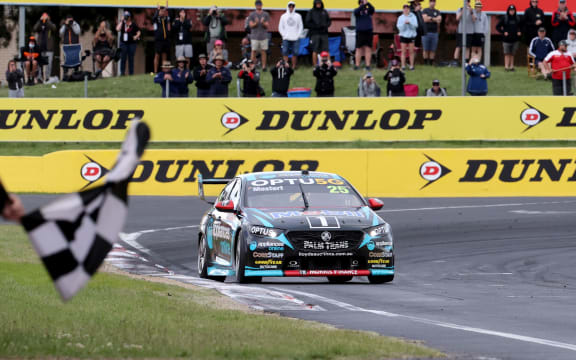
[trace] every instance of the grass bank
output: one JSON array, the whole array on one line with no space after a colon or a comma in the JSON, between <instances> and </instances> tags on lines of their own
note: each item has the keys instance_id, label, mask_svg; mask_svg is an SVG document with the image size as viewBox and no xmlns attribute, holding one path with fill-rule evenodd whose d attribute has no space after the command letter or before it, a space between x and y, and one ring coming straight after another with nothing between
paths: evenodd
<instances>
[{"instance_id":1,"label":"grass bank","mask_svg":"<svg viewBox=\"0 0 576 360\"><path fill-rule=\"evenodd\" d=\"M152 358L255 359L364 359L442 357L439 352L411 343L366 332L341 330L316 323L247 311L234 310L231 301L211 290L201 289L185 289L180 287L127 278L123 276L101 273L78 295L68 304L61 303L45 271L38 261L20 227L0 225L0 319L0 357L29 358Z\"/></svg>"}]
</instances>

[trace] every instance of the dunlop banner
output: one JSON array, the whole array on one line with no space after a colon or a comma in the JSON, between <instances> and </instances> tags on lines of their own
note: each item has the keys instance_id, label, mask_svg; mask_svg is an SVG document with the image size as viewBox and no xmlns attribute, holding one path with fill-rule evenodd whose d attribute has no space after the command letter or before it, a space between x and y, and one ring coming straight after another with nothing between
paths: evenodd
<instances>
[{"instance_id":1,"label":"dunlop banner","mask_svg":"<svg viewBox=\"0 0 576 360\"><path fill-rule=\"evenodd\" d=\"M142 116L150 125L154 142L187 141L245 141L249 142L320 141L326 142L349 141L507 140L576 140L576 106L569 106L563 97L462 97L422 98L371 98L247 99L232 98L226 99L34 99L0 100L0 141L122 141L131 120Z\"/></svg>"},{"instance_id":2,"label":"dunlop banner","mask_svg":"<svg viewBox=\"0 0 576 360\"><path fill-rule=\"evenodd\" d=\"M346 178L364 195L387 197L472 197L509 196L576 196L576 149L556 148L533 148L511 149L479 149L311 150L147 150L135 172L130 189L133 195L160 195L197 196L197 180L200 173L205 178L232 178L239 174L262 171L301 170L313 170L337 173ZM95 150L55 152L41 157L0 157L0 177L10 191L23 192L41 192L58 193L75 191L100 184L115 161L118 151ZM217 195L222 186L210 186L206 188L208 195Z\"/></svg>"}]
</instances>

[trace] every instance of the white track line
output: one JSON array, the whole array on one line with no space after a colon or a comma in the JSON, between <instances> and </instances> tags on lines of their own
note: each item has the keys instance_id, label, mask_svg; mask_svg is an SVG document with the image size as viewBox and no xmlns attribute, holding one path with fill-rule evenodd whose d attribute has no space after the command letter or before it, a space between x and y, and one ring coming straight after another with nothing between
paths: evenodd
<instances>
[{"instance_id":1,"label":"white track line","mask_svg":"<svg viewBox=\"0 0 576 360\"><path fill-rule=\"evenodd\" d=\"M458 209L474 209L487 208L506 207L527 206L538 205L542 205L565 204L576 203L576 201L558 201L556 202L544 202L522 203L495 204L479 205L469 205L453 206L437 207L415 208L400 209L378 210L379 213L401 212L424 211L447 210Z\"/></svg>"},{"instance_id":2,"label":"white track line","mask_svg":"<svg viewBox=\"0 0 576 360\"><path fill-rule=\"evenodd\" d=\"M276 288L277 290L285 292L308 297L316 300L325 302L350 311L365 312L387 317L404 318L416 322L446 328L481 334L485 335L489 335L526 342L553 347L576 351L576 345L572 344L539 338L503 332L484 329L433 320L412 316L392 313L384 311L366 309L325 297L319 295L282 288Z\"/></svg>"}]
</instances>

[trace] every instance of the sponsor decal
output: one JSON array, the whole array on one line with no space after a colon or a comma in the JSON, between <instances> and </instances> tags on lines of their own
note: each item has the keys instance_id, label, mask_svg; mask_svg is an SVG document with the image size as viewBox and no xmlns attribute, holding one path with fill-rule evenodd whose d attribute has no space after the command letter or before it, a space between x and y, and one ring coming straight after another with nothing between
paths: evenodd
<instances>
[{"instance_id":1,"label":"sponsor decal","mask_svg":"<svg viewBox=\"0 0 576 360\"><path fill-rule=\"evenodd\" d=\"M353 256L353 252L299 252L298 256L303 257L338 257L342 256L347 257Z\"/></svg>"},{"instance_id":2,"label":"sponsor decal","mask_svg":"<svg viewBox=\"0 0 576 360\"><path fill-rule=\"evenodd\" d=\"M248 184L254 187L260 187L269 186L273 187L280 184L286 184L295 185L299 183L305 185L312 185L316 184L321 185L343 185L345 184L343 180L331 178L327 179L308 177L302 178L292 178L282 179L278 178L272 179L258 179L252 181Z\"/></svg>"},{"instance_id":3,"label":"sponsor decal","mask_svg":"<svg viewBox=\"0 0 576 360\"><path fill-rule=\"evenodd\" d=\"M371 241L367 244L367 248L369 251L373 251L375 248L375 243Z\"/></svg>"},{"instance_id":4,"label":"sponsor decal","mask_svg":"<svg viewBox=\"0 0 576 360\"><path fill-rule=\"evenodd\" d=\"M231 244L228 242L220 242L219 245L221 253L225 254L226 255L231 255Z\"/></svg>"},{"instance_id":5,"label":"sponsor decal","mask_svg":"<svg viewBox=\"0 0 576 360\"><path fill-rule=\"evenodd\" d=\"M271 186L267 187L251 187L248 189L254 192L266 192L281 191L285 190L283 186L278 186L272 187L274 186Z\"/></svg>"},{"instance_id":6,"label":"sponsor decal","mask_svg":"<svg viewBox=\"0 0 576 360\"><path fill-rule=\"evenodd\" d=\"M462 183L482 183L490 181L496 178L498 181L506 183L515 183L525 181L532 183L541 182L546 178L553 182L559 182L561 181L572 182L576 181L576 160L569 158L564 159L509 159L497 161L490 159L482 159L468 160L465 174L458 181Z\"/></svg>"},{"instance_id":7,"label":"sponsor decal","mask_svg":"<svg viewBox=\"0 0 576 360\"><path fill-rule=\"evenodd\" d=\"M310 216L328 216L349 217L353 217L364 218L365 216L362 212L358 211L341 211L323 210L318 211L293 211L277 212L273 212L267 213L274 219L289 218L293 217Z\"/></svg>"},{"instance_id":8,"label":"sponsor decal","mask_svg":"<svg viewBox=\"0 0 576 360\"><path fill-rule=\"evenodd\" d=\"M390 262L390 260L388 259L378 259L372 260L374 259L369 259L368 262L368 264L389 264Z\"/></svg>"},{"instance_id":9,"label":"sponsor decal","mask_svg":"<svg viewBox=\"0 0 576 360\"><path fill-rule=\"evenodd\" d=\"M81 177L85 180L89 182L82 188L85 188L91 185L107 174L110 171L103 166L86 155L83 155L90 161L82 165L81 172Z\"/></svg>"},{"instance_id":10,"label":"sponsor decal","mask_svg":"<svg viewBox=\"0 0 576 360\"><path fill-rule=\"evenodd\" d=\"M425 154L423 155L429 160L421 165L420 170L420 176L428 182L423 186L422 186L421 190L425 188L451 172L451 170L441 164Z\"/></svg>"},{"instance_id":11,"label":"sponsor decal","mask_svg":"<svg viewBox=\"0 0 576 360\"><path fill-rule=\"evenodd\" d=\"M303 244L303 248L306 250L335 250L348 249L349 247L349 242L347 241L331 242L322 242L304 241Z\"/></svg>"},{"instance_id":12,"label":"sponsor decal","mask_svg":"<svg viewBox=\"0 0 576 360\"><path fill-rule=\"evenodd\" d=\"M243 125L248 122L248 119L226 106L226 108L230 111L221 116L221 120L222 126L229 130L223 135L225 135L229 133Z\"/></svg>"},{"instance_id":13,"label":"sponsor decal","mask_svg":"<svg viewBox=\"0 0 576 360\"><path fill-rule=\"evenodd\" d=\"M257 260L253 262L257 265L281 265L282 263L282 261L280 260L274 260L271 259L267 260Z\"/></svg>"},{"instance_id":14,"label":"sponsor decal","mask_svg":"<svg viewBox=\"0 0 576 360\"><path fill-rule=\"evenodd\" d=\"M549 118L550 117L527 103L525 104L529 107L522 112L520 117L523 124L527 126L524 132L525 132Z\"/></svg>"},{"instance_id":15,"label":"sponsor decal","mask_svg":"<svg viewBox=\"0 0 576 360\"><path fill-rule=\"evenodd\" d=\"M340 224L336 216L308 216L306 218L308 222L310 229L317 229L336 228L340 228Z\"/></svg>"},{"instance_id":16,"label":"sponsor decal","mask_svg":"<svg viewBox=\"0 0 576 360\"><path fill-rule=\"evenodd\" d=\"M213 237L217 239L226 241L230 242L232 239L231 231L228 227L215 223L213 226Z\"/></svg>"},{"instance_id":17,"label":"sponsor decal","mask_svg":"<svg viewBox=\"0 0 576 360\"><path fill-rule=\"evenodd\" d=\"M252 251L256 250L258 246L257 242L251 242L249 246L250 251Z\"/></svg>"},{"instance_id":18,"label":"sponsor decal","mask_svg":"<svg viewBox=\"0 0 576 360\"><path fill-rule=\"evenodd\" d=\"M269 252L253 252L252 254L254 258L281 258L285 255L283 253Z\"/></svg>"},{"instance_id":19,"label":"sponsor decal","mask_svg":"<svg viewBox=\"0 0 576 360\"><path fill-rule=\"evenodd\" d=\"M393 254L392 253L378 252L369 252L368 256L371 258L388 258L393 256Z\"/></svg>"},{"instance_id":20,"label":"sponsor decal","mask_svg":"<svg viewBox=\"0 0 576 360\"><path fill-rule=\"evenodd\" d=\"M390 246L394 245L393 244L393 243L389 241L379 241L381 242L376 241L375 244L375 246L380 248Z\"/></svg>"},{"instance_id":21,"label":"sponsor decal","mask_svg":"<svg viewBox=\"0 0 576 360\"><path fill-rule=\"evenodd\" d=\"M270 250L275 251L273 250L279 251L283 251L284 249L284 244L280 242L266 241L262 242L256 241L254 241L250 243L250 249L253 251L257 249L257 248L264 249L264 248Z\"/></svg>"},{"instance_id":22,"label":"sponsor decal","mask_svg":"<svg viewBox=\"0 0 576 360\"><path fill-rule=\"evenodd\" d=\"M325 231L321 233L321 239L326 242L330 241L332 238L332 234L329 232Z\"/></svg>"},{"instance_id":23,"label":"sponsor decal","mask_svg":"<svg viewBox=\"0 0 576 360\"><path fill-rule=\"evenodd\" d=\"M370 270L285 270L284 275L289 277L310 276L366 276L371 275Z\"/></svg>"}]
</instances>

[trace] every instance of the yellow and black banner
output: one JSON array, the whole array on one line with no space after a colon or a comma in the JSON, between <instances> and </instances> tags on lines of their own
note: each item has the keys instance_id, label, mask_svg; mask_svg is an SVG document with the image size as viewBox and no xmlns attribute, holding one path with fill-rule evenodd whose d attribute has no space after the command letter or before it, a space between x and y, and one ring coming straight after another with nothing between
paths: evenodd
<instances>
[{"instance_id":1,"label":"yellow and black banner","mask_svg":"<svg viewBox=\"0 0 576 360\"><path fill-rule=\"evenodd\" d=\"M218 141L253 142L318 141L322 142L363 141L502 140L576 140L576 106L570 106L563 97L462 97L422 98L362 98L256 99L62 99L21 99L0 100L0 141L86 141L90 142L122 141L131 120L141 117L151 126L152 142Z\"/></svg>"},{"instance_id":2,"label":"yellow and black banner","mask_svg":"<svg viewBox=\"0 0 576 360\"><path fill-rule=\"evenodd\" d=\"M387 197L461 197L522 196L576 196L576 149L560 148L523 148L511 149L499 148L495 149L478 149L310 150L147 150L135 172L130 189L132 195L161 195L196 196L198 175L208 178L229 178L249 172L303 170L337 173L350 181L363 195ZM116 159L117 151L100 150L54 152L41 157L0 157L0 177L8 189L17 192L64 193L87 188L101 183ZM222 187L210 186L206 188L208 195L216 195Z\"/></svg>"}]
</instances>

